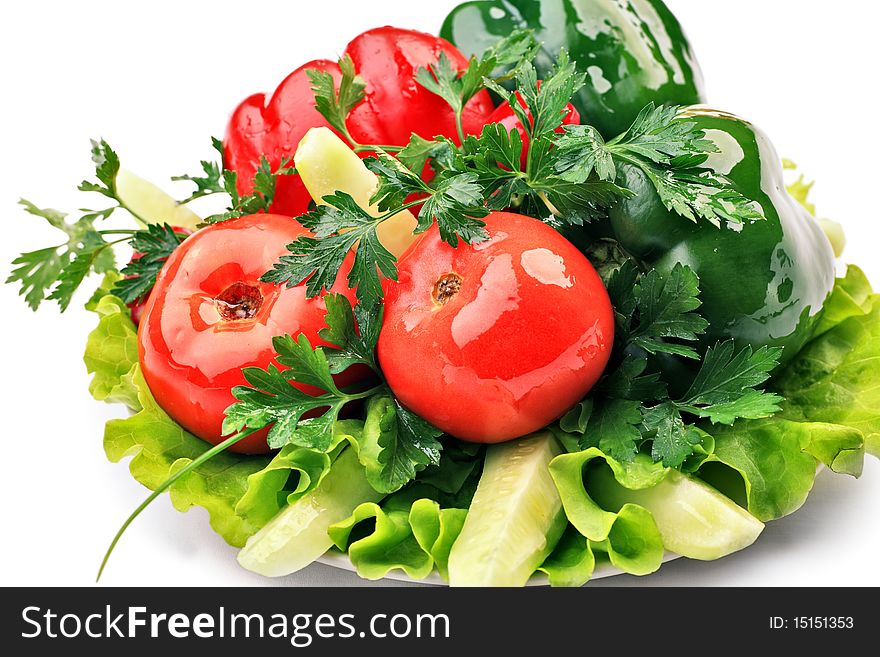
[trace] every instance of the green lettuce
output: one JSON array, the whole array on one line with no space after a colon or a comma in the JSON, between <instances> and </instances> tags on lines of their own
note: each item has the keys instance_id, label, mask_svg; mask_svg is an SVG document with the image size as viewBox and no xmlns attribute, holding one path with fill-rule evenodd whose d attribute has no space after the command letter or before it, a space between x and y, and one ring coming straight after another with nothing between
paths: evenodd
<instances>
[{"instance_id":1,"label":"green lettuce","mask_svg":"<svg viewBox=\"0 0 880 657\"><path fill-rule=\"evenodd\" d=\"M347 551L350 559L360 575L368 579L377 579L396 569L401 570L414 579L424 578L435 568L446 580L449 552L462 527L481 472L485 447L447 438L439 463L421 470L413 482L387 497L379 504L363 504L347 519L330 528L330 534L338 548ZM377 412L383 405L376 405Z\"/></svg>"},{"instance_id":2,"label":"green lettuce","mask_svg":"<svg viewBox=\"0 0 880 657\"><path fill-rule=\"evenodd\" d=\"M861 307L870 309L863 314L852 316L841 322L807 345L785 371L774 380L774 387L787 398L785 416L792 419L843 425L861 432L870 453L879 456L880 424L880 349L880 296L870 296Z\"/></svg>"},{"instance_id":3,"label":"green lettuce","mask_svg":"<svg viewBox=\"0 0 880 657\"><path fill-rule=\"evenodd\" d=\"M583 585L591 579L596 565L596 557L591 546L591 542L577 531L573 525L569 524L553 551L537 570L546 574L550 585L556 587L578 587Z\"/></svg>"},{"instance_id":4,"label":"green lettuce","mask_svg":"<svg viewBox=\"0 0 880 657\"><path fill-rule=\"evenodd\" d=\"M557 577L559 559L568 564L579 562L575 550L585 551L596 549L606 552L612 564L629 574L642 575L656 571L662 562L664 549L660 532L650 512L637 504L625 504L616 512L603 509L587 491L585 472L594 461L607 463L613 471L616 479L624 486L636 489L647 488L659 482L665 475L666 469L659 464L648 465L639 460L628 463L620 462L594 447L581 451L556 456L550 464L550 471L558 489L568 521L588 542L574 542L570 535L565 545L549 557L549 570ZM581 554L582 570L589 562L591 557ZM567 576L559 574L559 579Z\"/></svg>"},{"instance_id":5,"label":"green lettuce","mask_svg":"<svg viewBox=\"0 0 880 657\"><path fill-rule=\"evenodd\" d=\"M347 552L360 577L373 580L382 578L395 569L401 570L413 579L424 579L436 567L443 577L447 576L448 557L453 543L460 532L467 512L463 509L441 509L437 502L424 498L411 502L403 498L386 500L384 504L367 503L359 505L348 519L329 527L329 534L338 548Z\"/></svg>"},{"instance_id":6,"label":"green lettuce","mask_svg":"<svg viewBox=\"0 0 880 657\"><path fill-rule=\"evenodd\" d=\"M737 422L732 427L713 427L714 451L704 459L699 468L699 475L745 506L753 515L765 521L789 515L804 503L813 485L817 467L821 463L834 472L856 476L861 475L864 452L880 455L880 305L862 271L850 264L845 277L837 280L834 290L826 303L816 336L771 380L771 388L785 398L781 412L769 419Z\"/></svg>"},{"instance_id":7,"label":"green lettuce","mask_svg":"<svg viewBox=\"0 0 880 657\"><path fill-rule=\"evenodd\" d=\"M138 359L137 333L126 305L119 298L109 295L104 295L90 303L91 309L100 316L99 324L88 336L84 359L87 371L93 375L88 389L96 400L124 404L134 410L139 410L140 406L138 401L136 387L131 380L130 374Z\"/></svg>"},{"instance_id":8,"label":"green lettuce","mask_svg":"<svg viewBox=\"0 0 880 657\"><path fill-rule=\"evenodd\" d=\"M795 422L775 417L771 419L739 422L730 427L718 427L715 432L715 451L704 460L699 472L699 476L745 507L753 515L764 522L786 516L801 507L813 486L818 462L822 462L835 471L859 476L864 450L862 438L858 431L836 425ZM717 464L731 469L738 477L733 477Z\"/></svg>"},{"instance_id":9,"label":"green lettuce","mask_svg":"<svg viewBox=\"0 0 880 657\"><path fill-rule=\"evenodd\" d=\"M862 270L854 265L848 265L845 276L837 279L831 294L823 305L821 317L814 330L814 339L851 317L863 317L871 312L873 305L873 291L867 278Z\"/></svg>"},{"instance_id":10,"label":"green lettuce","mask_svg":"<svg viewBox=\"0 0 880 657\"><path fill-rule=\"evenodd\" d=\"M316 488L327 473L340 450L347 444L357 445L363 430L364 422L357 420L342 420L334 423L332 441L328 452L302 447L292 444L285 445L264 468L248 476L247 489L235 508L236 513L255 526L260 528L266 524L283 508L299 499Z\"/></svg>"}]
</instances>

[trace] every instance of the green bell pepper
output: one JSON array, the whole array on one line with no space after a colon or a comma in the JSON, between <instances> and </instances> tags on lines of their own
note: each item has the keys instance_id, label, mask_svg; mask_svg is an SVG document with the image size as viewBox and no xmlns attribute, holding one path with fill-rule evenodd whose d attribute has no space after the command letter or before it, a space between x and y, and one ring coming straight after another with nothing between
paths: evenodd
<instances>
[{"instance_id":1,"label":"green bell pepper","mask_svg":"<svg viewBox=\"0 0 880 657\"><path fill-rule=\"evenodd\" d=\"M455 44L466 55L479 54L516 28L531 28L542 45L535 62L539 77L546 75L563 47L568 50L572 58L589 76L589 80L572 101L584 121L593 125L607 138L618 135L627 129L643 107L649 103L687 105L705 102L701 72L679 23L661 0L477 0L459 5L446 17L440 35Z\"/></svg>"},{"instance_id":2,"label":"green bell pepper","mask_svg":"<svg viewBox=\"0 0 880 657\"><path fill-rule=\"evenodd\" d=\"M784 346L783 361L795 355L812 334L813 325L835 282L835 261L831 246L817 221L786 192L781 161L767 136L758 128L735 115L695 106L684 113L688 120L695 121L720 152L711 154L704 166L728 177L736 190L762 207L766 219L742 224L729 223L718 227L702 219L695 223L667 209L642 171L626 163L618 166L618 182L636 193L610 209L608 227L622 247L645 264L668 272L678 261L693 268L700 277L702 307L699 312L710 322L704 343L729 338L756 348L764 344Z\"/></svg>"}]
</instances>

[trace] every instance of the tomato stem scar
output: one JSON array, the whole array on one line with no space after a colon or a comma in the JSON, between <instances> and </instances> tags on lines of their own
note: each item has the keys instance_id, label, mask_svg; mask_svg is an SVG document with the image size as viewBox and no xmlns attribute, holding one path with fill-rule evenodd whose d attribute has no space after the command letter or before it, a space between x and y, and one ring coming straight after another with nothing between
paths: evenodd
<instances>
[{"instance_id":1,"label":"tomato stem scar","mask_svg":"<svg viewBox=\"0 0 880 657\"><path fill-rule=\"evenodd\" d=\"M442 275L437 280L433 288L432 297L435 302L440 305L444 305L455 296L459 293L463 279L458 273L451 272Z\"/></svg>"},{"instance_id":2,"label":"tomato stem scar","mask_svg":"<svg viewBox=\"0 0 880 657\"><path fill-rule=\"evenodd\" d=\"M263 301L263 297L260 291L256 286L242 282L236 282L228 287L214 299L216 307L222 319L226 321L231 321L251 319L258 313Z\"/></svg>"}]
</instances>

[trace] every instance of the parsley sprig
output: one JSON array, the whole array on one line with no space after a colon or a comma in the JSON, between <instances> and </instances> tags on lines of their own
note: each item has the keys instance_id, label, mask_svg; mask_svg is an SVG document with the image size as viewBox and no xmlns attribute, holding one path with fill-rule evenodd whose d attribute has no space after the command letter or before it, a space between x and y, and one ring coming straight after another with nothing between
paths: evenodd
<instances>
[{"instance_id":1,"label":"parsley sprig","mask_svg":"<svg viewBox=\"0 0 880 657\"><path fill-rule=\"evenodd\" d=\"M702 440L695 423L702 418L712 423L732 424L737 418L754 419L768 417L779 410L780 396L759 389L779 362L781 348L764 346L754 351L749 345L737 350L732 339L717 343L706 350L691 384L681 396L671 396L653 360L658 353L695 360L701 358L693 345L707 328L707 323L699 314L699 280L697 274L685 265L677 264L668 273L653 269L643 273L630 261L626 261L608 276L607 286L616 315L617 337L614 353L618 364L609 368L606 375L589 396L561 419L560 429L580 435L580 448L596 446L620 461L629 461L647 443L654 459L669 467L679 467ZM653 361L654 371L647 371Z\"/></svg>"},{"instance_id":2,"label":"parsley sprig","mask_svg":"<svg viewBox=\"0 0 880 657\"><path fill-rule=\"evenodd\" d=\"M368 366L380 378L381 374L375 358L375 348L382 320L382 305L353 307L343 294L328 294L325 298L327 313L320 337L333 343L333 347L313 346L304 335L276 337L273 341L279 367L272 365L265 369L253 367L245 368L243 373L249 385L235 387L232 392L237 401L227 409L223 427L224 435L249 434L268 426L268 445L276 449L291 444L327 451L333 446L333 426L345 405L359 400L387 404L378 427L373 427L375 444L363 453L375 452L371 482L378 491L393 492L407 483L427 465L439 463L441 431L402 406L381 379L372 387L348 391L338 387L332 376L355 365ZM298 389L292 383L310 386L324 392L313 396ZM319 416L303 418L314 411L323 411Z\"/></svg>"},{"instance_id":3,"label":"parsley sprig","mask_svg":"<svg viewBox=\"0 0 880 657\"><path fill-rule=\"evenodd\" d=\"M28 305L35 311L44 300L57 301L62 312L67 309L75 293L89 274L115 271L116 266L112 246L131 241L144 232L137 229L97 229L96 222L108 219L118 209L124 210L142 225L147 225L146 220L130 207L118 193L116 182L120 169L119 157L105 140L91 140L91 157L95 167L95 179L82 181L77 187L82 192L99 194L113 203L101 209L84 209L76 221L69 221L66 214L52 208L41 208L23 198L19 202L29 214L45 219L50 225L63 233L66 240L62 243L22 254L13 261L14 267L6 283L17 283Z\"/></svg>"},{"instance_id":4,"label":"parsley sprig","mask_svg":"<svg viewBox=\"0 0 880 657\"><path fill-rule=\"evenodd\" d=\"M585 181L595 174L601 180L612 181L617 178L617 164L634 166L650 181L667 209L693 221L704 219L719 227L722 222L740 223L764 219L763 211L759 205L736 191L725 176L702 166L717 148L694 121L688 121L681 107L649 103L625 133L607 142L592 125L566 126L564 134L557 142L552 166L563 179L573 182Z\"/></svg>"},{"instance_id":5,"label":"parsley sprig","mask_svg":"<svg viewBox=\"0 0 880 657\"><path fill-rule=\"evenodd\" d=\"M281 257L272 269L262 276L260 280L292 287L306 282L306 296L315 297L333 286L343 262L351 249L355 248L355 255L348 277L349 287L357 287L357 298L369 306L382 295L380 272L384 277L397 280L396 259L379 241L376 231L378 225L398 211L396 210L374 217L360 207L351 196L342 191L324 198L325 204L298 218L301 224L312 232L314 236L301 236L287 246L288 254Z\"/></svg>"},{"instance_id":6,"label":"parsley sprig","mask_svg":"<svg viewBox=\"0 0 880 657\"><path fill-rule=\"evenodd\" d=\"M168 258L186 237L186 233L179 232L167 224L151 224L145 229L134 233L130 240L131 246L137 255L120 271L123 277L116 282L111 292L126 303L143 302L152 289L158 275Z\"/></svg>"},{"instance_id":7,"label":"parsley sprig","mask_svg":"<svg viewBox=\"0 0 880 657\"><path fill-rule=\"evenodd\" d=\"M417 71L416 80L421 86L444 99L453 110L458 137L460 142L464 141L466 136L463 129L462 118L465 107L470 100L489 85L496 89L500 84L516 77L521 67L529 65L540 47L532 31L525 29L517 29L486 50L480 58L472 55L464 72L455 67L443 51L435 64ZM500 67L509 69L493 77L493 73Z\"/></svg>"},{"instance_id":8,"label":"parsley sprig","mask_svg":"<svg viewBox=\"0 0 880 657\"><path fill-rule=\"evenodd\" d=\"M61 244L23 253L13 261L13 269L5 283L18 283L20 293L31 308L35 311L45 299L56 300L63 311L67 308L76 289L88 273L93 270L102 273L114 270L115 263L110 245L94 226L95 218L91 216L84 216L74 222L67 221L66 214L50 208L40 208L22 198L19 202L29 214L45 219L50 225L64 233L66 241Z\"/></svg>"},{"instance_id":9,"label":"parsley sprig","mask_svg":"<svg viewBox=\"0 0 880 657\"><path fill-rule=\"evenodd\" d=\"M226 169L223 164L223 143L218 139L212 136L212 145L219 155L219 161L209 160L202 160L200 164L203 175L180 175L171 177L172 181L186 181L196 185L196 189L180 203L185 204L200 198L216 194L225 194L229 196L230 202L225 211L205 217L203 224L218 223L243 216L263 212L268 212L275 196L278 177L296 174L291 157L282 158L278 166L273 168L265 155L262 156L252 179L252 192L243 195L238 192L238 175L236 171Z\"/></svg>"},{"instance_id":10,"label":"parsley sprig","mask_svg":"<svg viewBox=\"0 0 880 657\"><path fill-rule=\"evenodd\" d=\"M226 192L222 160L224 151L222 141L215 137L211 137L212 147L219 153L220 161L210 160L202 160L200 164L204 175L191 175L187 174L171 177L171 181L187 181L196 184L196 190L192 192L190 196L180 202L184 204L203 197Z\"/></svg>"}]
</instances>

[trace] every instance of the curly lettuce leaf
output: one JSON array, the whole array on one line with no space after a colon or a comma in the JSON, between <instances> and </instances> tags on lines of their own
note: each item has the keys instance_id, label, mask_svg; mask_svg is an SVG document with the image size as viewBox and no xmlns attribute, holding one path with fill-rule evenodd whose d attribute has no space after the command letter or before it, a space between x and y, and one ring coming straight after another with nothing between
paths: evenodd
<instances>
[{"instance_id":1,"label":"curly lettuce leaf","mask_svg":"<svg viewBox=\"0 0 880 657\"><path fill-rule=\"evenodd\" d=\"M752 515L764 522L786 516L801 507L813 486L817 465L821 461L834 471L858 476L861 472L863 441L858 431L843 426L818 423L795 422L778 418L739 422L730 427L720 427L714 432L715 450L703 463L699 471L700 477L745 506ZM722 464L737 474L739 479L724 470L713 464Z\"/></svg>"},{"instance_id":2,"label":"curly lettuce leaf","mask_svg":"<svg viewBox=\"0 0 880 657\"><path fill-rule=\"evenodd\" d=\"M831 294L823 305L821 316L814 330L814 339L851 317L862 317L871 312L873 305L873 291L869 282L863 271L855 265L849 264L845 276L837 279Z\"/></svg>"},{"instance_id":3,"label":"curly lettuce leaf","mask_svg":"<svg viewBox=\"0 0 880 657\"><path fill-rule=\"evenodd\" d=\"M861 475L864 452L880 455L880 308L862 271L850 265L844 278L839 279L826 305L818 336L811 340L772 381L772 388L785 398L781 413L769 419L738 422L731 427L712 428L715 450L699 467L700 476L744 504L753 515L765 521L789 515L803 504L813 485L818 464L822 463L834 472L857 476Z\"/></svg>"},{"instance_id":4,"label":"curly lettuce leaf","mask_svg":"<svg viewBox=\"0 0 880 657\"><path fill-rule=\"evenodd\" d=\"M410 505L365 503L358 506L349 518L330 527L329 533L337 548L347 552L360 577L373 580L383 578L392 570L399 569L415 580L428 577L436 565L442 576L446 577L449 552L463 525L466 514L465 509L441 509L439 503L421 498Z\"/></svg>"},{"instance_id":5,"label":"curly lettuce leaf","mask_svg":"<svg viewBox=\"0 0 880 657\"><path fill-rule=\"evenodd\" d=\"M248 477L247 489L235 508L237 514L257 527L263 527L283 508L293 503L316 488L330 469L343 444L356 442L363 430L363 422L356 420L342 420L334 423L332 443L328 452L299 446L291 443L284 446L272 459L266 467Z\"/></svg>"},{"instance_id":6,"label":"curly lettuce leaf","mask_svg":"<svg viewBox=\"0 0 880 657\"><path fill-rule=\"evenodd\" d=\"M870 310L864 314L849 317L806 345L792 362L774 381L774 386L787 400L784 416L791 419L842 425L858 430L862 434L869 453L880 457L880 301L880 294L868 298L863 304L863 309L870 302Z\"/></svg>"},{"instance_id":7,"label":"curly lettuce leaf","mask_svg":"<svg viewBox=\"0 0 880 657\"><path fill-rule=\"evenodd\" d=\"M140 410L136 387L132 384L129 374L138 360L137 333L135 326L131 319L129 310L121 300L114 296L107 294L92 300L89 305L100 317L98 325L88 336L85 353L83 358L88 372L94 375L89 385L89 391L96 400L112 403L122 403L134 410Z\"/></svg>"},{"instance_id":8,"label":"curly lettuce leaf","mask_svg":"<svg viewBox=\"0 0 880 657\"><path fill-rule=\"evenodd\" d=\"M586 487L585 472L593 460L603 461L609 465L620 483L630 488L647 488L664 478L666 469L659 464L646 465L642 462L622 463L605 454L597 448L593 447L582 451L556 456L550 464L550 471L561 497L566 516L580 534L590 540L594 547L606 552L612 564L629 574L642 575L656 571L662 562L664 550L660 532L650 512L636 504L625 504L616 512L605 510L593 499ZM584 551L591 546L584 544ZM573 560L569 554L567 561Z\"/></svg>"},{"instance_id":9,"label":"curly lettuce leaf","mask_svg":"<svg viewBox=\"0 0 880 657\"><path fill-rule=\"evenodd\" d=\"M581 587L591 579L596 565L596 557L592 549L590 541L578 532L570 523L553 551L537 570L546 574L550 585L554 587Z\"/></svg>"}]
</instances>

